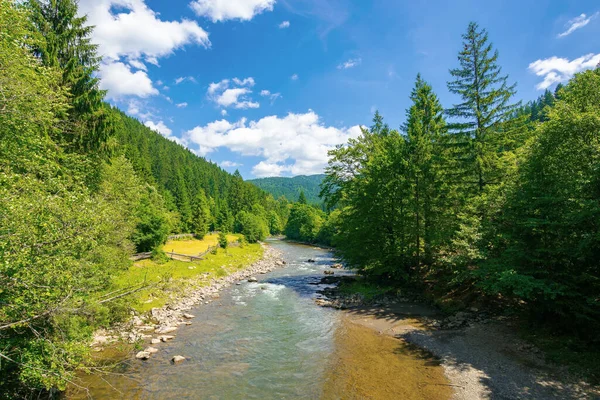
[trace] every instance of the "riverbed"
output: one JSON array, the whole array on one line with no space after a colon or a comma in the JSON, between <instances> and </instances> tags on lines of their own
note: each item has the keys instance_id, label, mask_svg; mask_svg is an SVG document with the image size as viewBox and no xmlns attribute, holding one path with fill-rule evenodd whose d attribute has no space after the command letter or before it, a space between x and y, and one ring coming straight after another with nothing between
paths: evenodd
<instances>
[{"instance_id":1,"label":"riverbed","mask_svg":"<svg viewBox=\"0 0 600 400\"><path fill-rule=\"evenodd\" d=\"M179 398L206 399L345 399L358 398L389 399L447 399L451 396L443 370L435 360L427 354L409 347L403 342L351 322L342 311L316 306L315 299L321 296L318 292L328 286L319 283L334 262L333 255L327 250L275 240L268 244L280 251L286 263L285 267L257 277L259 282L240 282L222 291L219 298L209 304L199 305L189 312L195 316L191 325L179 328L174 340L155 345L160 350L145 362L129 357L117 372L106 375L96 374L83 377L81 382L89 391L72 391L68 398L126 399L172 399ZM183 363L174 366L170 361L175 354L187 357ZM351 273L335 269L335 275Z\"/></svg>"}]
</instances>

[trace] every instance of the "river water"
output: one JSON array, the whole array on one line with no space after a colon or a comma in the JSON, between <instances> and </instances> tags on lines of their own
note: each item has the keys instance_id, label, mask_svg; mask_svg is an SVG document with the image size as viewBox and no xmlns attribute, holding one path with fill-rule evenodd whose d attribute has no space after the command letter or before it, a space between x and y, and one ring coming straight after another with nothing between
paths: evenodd
<instances>
[{"instance_id":1,"label":"river water","mask_svg":"<svg viewBox=\"0 0 600 400\"><path fill-rule=\"evenodd\" d=\"M282 252L283 258L287 263L285 267L258 277L259 283L244 282L221 291L220 298L207 305L198 306L189 312L195 315L191 326L183 326L177 331L175 340L155 345L160 350L147 361L129 360L119 373L107 376L93 375L83 378L83 384L89 387L89 396L96 399L182 399L289 399L356 398L331 386L332 359L339 342L339 331L342 324L343 314L336 310L316 306L314 300L325 285L318 284L333 261L332 254L326 250L274 240L268 243ZM173 366L169 360L175 355L185 356L187 361ZM68 397L73 398L86 398L88 393L79 392ZM308 263L307 259L315 259L316 263ZM348 272L336 270L336 275Z\"/></svg>"}]
</instances>

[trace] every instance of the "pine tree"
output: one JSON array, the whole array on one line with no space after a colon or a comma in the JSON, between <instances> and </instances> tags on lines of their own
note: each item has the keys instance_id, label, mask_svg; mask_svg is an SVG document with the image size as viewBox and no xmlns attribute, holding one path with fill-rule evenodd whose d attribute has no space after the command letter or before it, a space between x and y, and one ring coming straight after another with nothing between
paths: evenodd
<instances>
[{"instance_id":1,"label":"pine tree","mask_svg":"<svg viewBox=\"0 0 600 400\"><path fill-rule=\"evenodd\" d=\"M194 204L192 216L192 229L195 236L199 238L203 238L208 232L211 219L210 209L209 206L209 202L203 190L200 190L197 195Z\"/></svg>"},{"instance_id":2,"label":"pine tree","mask_svg":"<svg viewBox=\"0 0 600 400\"><path fill-rule=\"evenodd\" d=\"M377 109L373 118L373 124L370 128L370 132L377 135L385 135L389 134L390 129L388 124L383 122L383 117L379 112Z\"/></svg>"},{"instance_id":3,"label":"pine tree","mask_svg":"<svg viewBox=\"0 0 600 400\"><path fill-rule=\"evenodd\" d=\"M481 28L476 23L471 22L463 39L463 49L458 56L460 67L449 71L455 79L447 84L449 91L460 96L462 103L454 105L446 114L458 121L448 126L456 136L457 143L463 147L464 160L467 164L466 169L467 183L473 185L480 193L489 183L498 183L499 156L504 149L510 133L504 123L513 115L517 105L509 103L515 92L516 84L508 85L506 75L501 75L501 69L498 64L498 53L489 42L487 31Z\"/></svg>"},{"instance_id":4,"label":"pine tree","mask_svg":"<svg viewBox=\"0 0 600 400\"><path fill-rule=\"evenodd\" d=\"M301 191L299 195L298 200L297 202L304 205L308 204L304 191Z\"/></svg>"},{"instance_id":5,"label":"pine tree","mask_svg":"<svg viewBox=\"0 0 600 400\"><path fill-rule=\"evenodd\" d=\"M441 140L446 125L443 116L443 109L431 86L418 76L410 98L414 104L407 110L407 121L403 128L406 135L409 165L408 172L412 188L412 209L414 213L414 250L417 266L421 265L421 248L425 248L425 261L429 263L432 258L432 249L435 233L438 229L439 215L442 208L439 203L443 194L440 169L442 160L441 153L442 149Z\"/></svg>"},{"instance_id":6,"label":"pine tree","mask_svg":"<svg viewBox=\"0 0 600 400\"><path fill-rule=\"evenodd\" d=\"M114 131L115 120L111 116L110 109L103 101L106 92L98 88L99 80L96 75L100 58L97 54L97 46L91 42L92 26L86 25L87 16L77 17L78 6L76 0L28 0L28 5L31 10L31 20L34 27L45 38L33 50L45 66L59 68L62 72L62 85L68 88L71 94L70 124L61 137L63 141L69 142L72 147L79 150L99 150L111 145L108 141Z\"/></svg>"}]
</instances>

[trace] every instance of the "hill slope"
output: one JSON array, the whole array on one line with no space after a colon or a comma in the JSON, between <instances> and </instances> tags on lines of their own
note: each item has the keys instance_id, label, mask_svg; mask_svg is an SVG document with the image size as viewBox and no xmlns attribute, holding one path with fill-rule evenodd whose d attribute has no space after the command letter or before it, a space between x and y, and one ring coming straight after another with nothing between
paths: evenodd
<instances>
[{"instance_id":1,"label":"hill slope","mask_svg":"<svg viewBox=\"0 0 600 400\"><path fill-rule=\"evenodd\" d=\"M301 191L304 191L306 198L310 204L320 204L322 201L319 196L320 188L319 186L324 178L324 174L305 176L303 175L290 178L286 177L278 177L262 178L248 181L265 191L271 193L276 199L282 196L286 197L289 201L297 201Z\"/></svg>"}]
</instances>

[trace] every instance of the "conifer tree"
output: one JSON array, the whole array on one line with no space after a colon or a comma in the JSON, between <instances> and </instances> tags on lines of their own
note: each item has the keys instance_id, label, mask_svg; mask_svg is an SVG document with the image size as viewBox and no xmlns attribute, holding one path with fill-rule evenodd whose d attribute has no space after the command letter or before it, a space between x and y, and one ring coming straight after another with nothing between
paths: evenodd
<instances>
[{"instance_id":1,"label":"conifer tree","mask_svg":"<svg viewBox=\"0 0 600 400\"><path fill-rule=\"evenodd\" d=\"M467 185L472 186L480 193L489 183L497 183L501 176L498 172L500 155L506 148L506 143L512 140L505 124L514 113L516 105L509 102L515 93L516 84L508 85L508 75L501 75L501 69L498 63L498 53L488 40L488 33L472 21L463 37L463 47L458 56L460 67L449 70L454 80L448 83L448 88L451 92L460 96L462 102L447 110L447 114L457 121L448 126L455 135L456 143L462 148L461 157L465 163L465 178Z\"/></svg>"},{"instance_id":2,"label":"conifer tree","mask_svg":"<svg viewBox=\"0 0 600 400\"><path fill-rule=\"evenodd\" d=\"M62 85L68 88L71 94L70 124L61 137L62 141L67 141L75 150L98 150L106 147L108 141L114 130L114 120L109 108L103 101L106 92L99 89L99 79L96 75L100 58L97 54L97 46L91 42L92 26L87 25L87 16L77 16L78 6L76 0L28 0L28 5L31 10L31 21L33 26L44 38L33 50L45 66L59 68L62 72Z\"/></svg>"},{"instance_id":3,"label":"conifer tree","mask_svg":"<svg viewBox=\"0 0 600 400\"><path fill-rule=\"evenodd\" d=\"M298 200L297 202L304 205L308 204L304 191L301 191L299 195Z\"/></svg>"},{"instance_id":4,"label":"conifer tree","mask_svg":"<svg viewBox=\"0 0 600 400\"><path fill-rule=\"evenodd\" d=\"M208 232L211 219L210 209L209 206L209 202L203 190L200 190L197 195L195 200L192 217L192 225L193 233L199 238L203 238Z\"/></svg>"},{"instance_id":5,"label":"conifer tree","mask_svg":"<svg viewBox=\"0 0 600 400\"><path fill-rule=\"evenodd\" d=\"M431 86L418 75L410 98L414 104L407 110L407 121L403 128L406 135L409 166L408 171L412 189L411 203L414 216L414 251L417 266L421 265L422 257L421 249L424 248L426 262L430 262L432 257L432 247L441 209L439 202L443 193L441 178L442 147L440 142L446 125L443 116L443 109Z\"/></svg>"}]
</instances>

